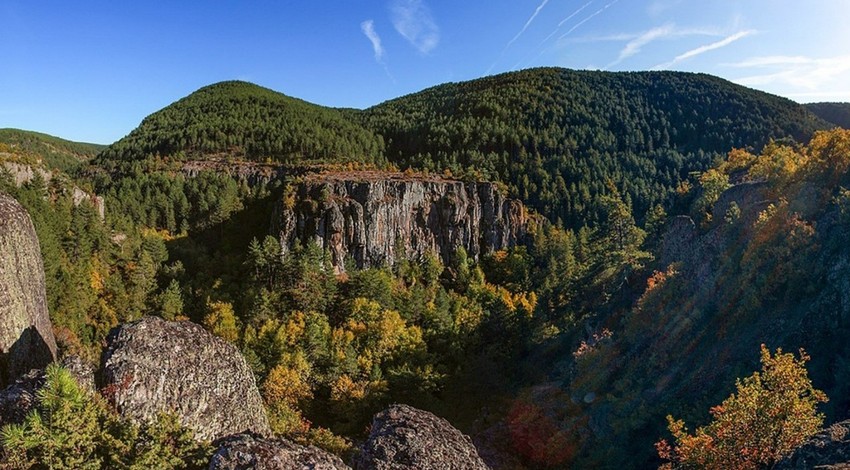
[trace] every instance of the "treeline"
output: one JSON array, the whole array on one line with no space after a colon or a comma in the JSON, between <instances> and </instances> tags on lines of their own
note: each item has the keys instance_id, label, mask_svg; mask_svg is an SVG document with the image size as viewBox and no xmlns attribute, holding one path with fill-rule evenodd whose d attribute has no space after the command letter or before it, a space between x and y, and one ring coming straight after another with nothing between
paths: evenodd
<instances>
[{"instance_id":1,"label":"treeline","mask_svg":"<svg viewBox=\"0 0 850 470\"><path fill-rule=\"evenodd\" d=\"M713 76L670 72L611 73L544 68L499 75L461 83L445 84L375 106L361 114L365 124L385 139L387 159L399 166L444 171L508 183L513 194L551 219L574 227L601 220L600 197L607 193L605 180L612 180L628 200L632 200L639 219L656 203L668 204L675 189L692 171L702 171L732 147L752 146L759 149L771 139L790 138L803 141L826 124L792 101L742 87Z\"/></svg>"},{"instance_id":2,"label":"treeline","mask_svg":"<svg viewBox=\"0 0 850 470\"><path fill-rule=\"evenodd\" d=\"M149 116L130 134L109 147L98 159L99 165L110 168L122 161L142 159L156 155L180 158L216 155L253 160L292 163L311 161L378 162L383 154L383 143L380 137L346 118L340 110L318 106L246 82L230 81L207 86Z\"/></svg>"}]
</instances>

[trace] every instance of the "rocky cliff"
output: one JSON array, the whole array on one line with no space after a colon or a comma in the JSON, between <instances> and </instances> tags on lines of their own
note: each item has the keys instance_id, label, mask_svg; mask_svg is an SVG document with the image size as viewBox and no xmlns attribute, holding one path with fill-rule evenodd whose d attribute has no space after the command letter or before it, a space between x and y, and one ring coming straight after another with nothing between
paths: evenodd
<instances>
[{"instance_id":1,"label":"rocky cliff","mask_svg":"<svg viewBox=\"0 0 850 470\"><path fill-rule=\"evenodd\" d=\"M33 368L41 368L56 358L56 345L47 309L45 287L45 277L38 239L33 225L25 209L15 200L4 194L0 194L0 383L8 383Z\"/></svg>"},{"instance_id":2,"label":"rocky cliff","mask_svg":"<svg viewBox=\"0 0 850 470\"><path fill-rule=\"evenodd\" d=\"M431 177L379 172L349 172L307 176L286 194L275 221L285 256L295 243L315 242L329 252L336 272L344 272L346 263L362 268L393 264L401 259L419 259L429 253L438 254L445 262L462 246L472 258L521 243L526 238L531 220L523 205L518 201L509 199L492 183L474 183Z\"/></svg>"},{"instance_id":3,"label":"rocky cliff","mask_svg":"<svg viewBox=\"0 0 850 470\"><path fill-rule=\"evenodd\" d=\"M151 421L161 412L175 413L183 425L192 428L199 439L216 439L249 430L263 435L270 434L269 426L252 371L236 347L210 334L200 326L187 321L171 322L154 317L147 317L137 321L119 326L110 333L103 356L100 384L103 393L121 415L139 421Z\"/></svg>"},{"instance_id":4,"label":"rocky cliff","mask_svg":"<svg viewBox=\"0 0 850 470\"><path fill-rule=\"evenodd\" d=\"M2 161L5 155L0 152L0 172L6 171L15 185L19 187L33 180L38 176L42 178L46 184L53 180L54 174L39 166L35 166L11 161ZM85 201L90 202L97 212L102 221L105 217L105 201L103 197L85 191L77 186L72 184L67 190L75 206L78 206Z\"/></svg>"}]
</instances>

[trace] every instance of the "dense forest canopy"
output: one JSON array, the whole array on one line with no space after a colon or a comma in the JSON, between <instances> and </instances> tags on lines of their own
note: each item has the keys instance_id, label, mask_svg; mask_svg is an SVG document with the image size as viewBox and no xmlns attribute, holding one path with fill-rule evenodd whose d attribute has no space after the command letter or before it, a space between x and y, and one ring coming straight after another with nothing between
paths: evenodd
<instances>
[{"instance_id":1,"label":"dense forest canopy","mask_svg":"<svg viewBox=\"0 0 850 470\"><path fill-rule=\"evenodd\" d=\"M263 161L267 160L284 163L299 163L307 161L377 161L383 154L383 144L380 137L346 118L340 110L318 106L253 84L237 81L229 81L207 86L145 118L137 129L111 146L99 158L101 165L123 160L139 160L153 155L198 157L220 156Z\"/></svg>"},{"instance_id":2,"label":"dense forest canopy","mask_svg":"<svg viewBox=\"0 0 850 470\"><path fill-rule=\"evenodd\" d=\"M822 102L820 103L811 103L804 105L810 111L824 120L843 128L850 129L850 103L844 102Z\"/></svg>"},{"instance_id":3,"label":"dense forest canopy","mask_svg":"<svg viewBox=\"0 0 850 470\"><path fill-rule=\"evenodd\" d=\"M107 146L103 145L77 142L70 141L42 133L16 129L6 128L0 130L0 152L16 159L30 160L34 158L43 159L43 163L49 168L68 171L93 158Z\"/></svg>"}]
</instances>

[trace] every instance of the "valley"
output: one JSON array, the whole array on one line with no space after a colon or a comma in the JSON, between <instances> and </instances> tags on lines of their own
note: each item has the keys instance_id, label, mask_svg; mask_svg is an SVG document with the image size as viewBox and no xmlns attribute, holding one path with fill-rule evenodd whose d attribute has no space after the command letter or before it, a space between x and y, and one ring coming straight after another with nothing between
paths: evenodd
<instances>
[{"instance_id":1,"label":"valley","mask_svg":"<svg viewBox=\"0 0 850 470\"><path fill-rule=\"evenodd\" d=\"M237 468L237 453L319 461L328 468L382 468L381 459L410 452L414 468L437 468L456 459L465 468L709 468L726 428L710 426L718 408L755 371L785 366L803 392L782 396L806 420L802 431L777 444L753 443L753 455L733 466L764 469L823 457L793 452L817 431L849 418L850 352L844 339L850 326L850 238L850 140L844 103L801 104L704 74L676 72L595 72L546 67L437 86L361 110L319 106L245 81L226 81L206 86L143 119L127 136L108 146L72 142L28 131L0 129L0 212L25 228L0 229L0 261L16 269L0 272L0 292L44 305L14 307L35 316L15 319L3 348L2 410L4 465L31 463L69 469L87 460L109 468ZM26 365L9 346L34 327L47 343ZM688 447L708 434L707 458ZM751 425L743 411L730 424L735 432ZM85 445L66 445L68 429L75 429ZM53 422L42 422L55 409L74 410ZM764 409L780 405L765 391ZM89 372L73 377L78 361ZM45 371L27 377L30 366Z\"/></svg>"}]
</instances>

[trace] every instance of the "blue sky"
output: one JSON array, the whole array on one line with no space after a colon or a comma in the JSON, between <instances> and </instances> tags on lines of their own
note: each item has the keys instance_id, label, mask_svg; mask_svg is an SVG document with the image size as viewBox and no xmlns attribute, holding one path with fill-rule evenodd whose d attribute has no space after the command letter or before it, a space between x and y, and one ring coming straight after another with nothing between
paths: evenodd
<instances>
[{"instance_id":1,"label":"blue sky","mask_svg":"<svg viewBox=\"0 0 850 470\"><path fill-rule=\"evenodd\" d=\"M321 105L362 108L448 81L460 81L522 68L549 66L617 71L663 69L704 72L799 101L850 101L850 0L532 0L392 0L370 1L336 0L239 2L235 1L122 2L2 0L0 10L0 126L35 130L74 140L109 143L128 133L146 116L205 85L224 80L241 78Z\"/></svg>"}]
</instances>

